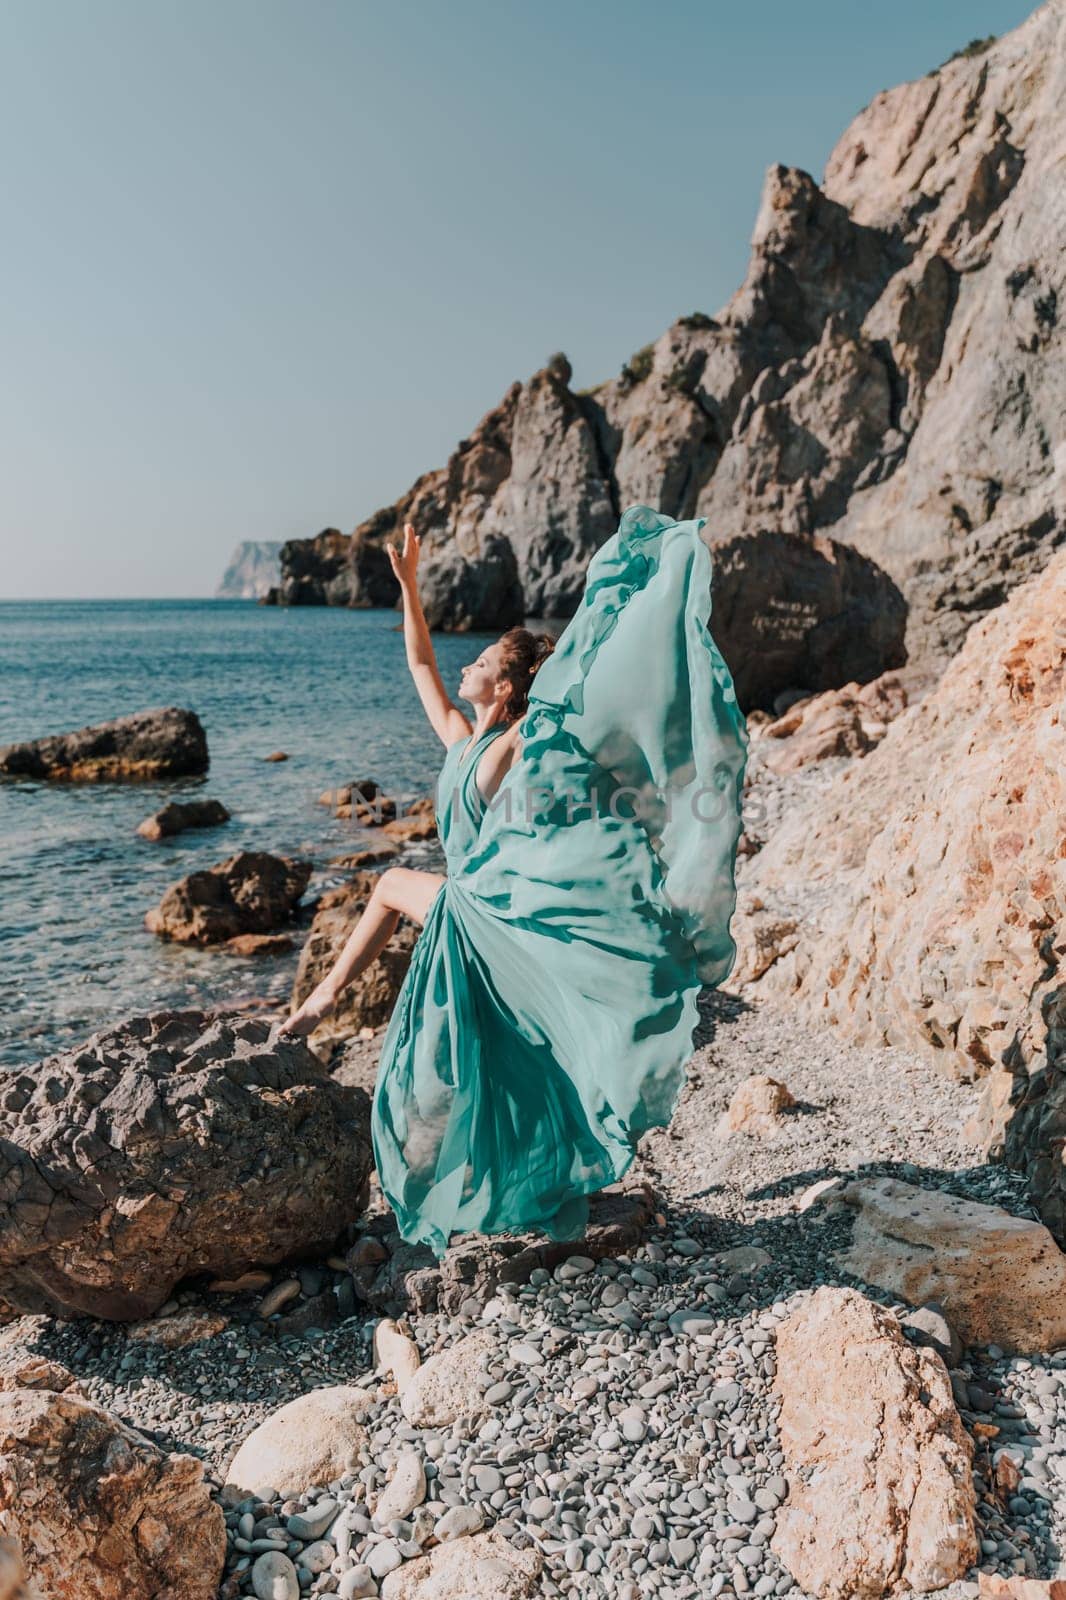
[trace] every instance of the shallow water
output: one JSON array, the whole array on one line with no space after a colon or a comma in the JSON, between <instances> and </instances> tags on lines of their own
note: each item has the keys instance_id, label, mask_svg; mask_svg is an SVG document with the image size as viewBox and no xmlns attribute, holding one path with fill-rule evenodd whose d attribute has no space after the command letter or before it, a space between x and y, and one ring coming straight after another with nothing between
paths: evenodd
<instances>
[{"instance_id":1,"label":"shallow water","mask_svg":"<svg viewBox=\"0 0 1066 1600\"><path fill-rule=\"evenodd\" d=\"M75 729L134 711L173 703L196 711L207 733L211 764L206 778L147 784L55 784L0 779L0 1067L34 1061L136 1011L171 1006L287 997L298 956L243 958L166 943L145 931L142 917L173 881L246 848L299 855L316 863L306 898L345 875L329 868L330 859L368 839L315 802L323 791L357 777L374 776L389 792L430 789L444 755L410 684L397 612L263 607L242 600L0 602L0 745ZM172 797L217 797L232 812L230 823L153 844L136 835L136 825ZM485 635L440 635L433 638L444 681L454 696L460 670L483 646ZM264 761L277 748L289 753L286 763Z\"/></svg>"}]
</instances>

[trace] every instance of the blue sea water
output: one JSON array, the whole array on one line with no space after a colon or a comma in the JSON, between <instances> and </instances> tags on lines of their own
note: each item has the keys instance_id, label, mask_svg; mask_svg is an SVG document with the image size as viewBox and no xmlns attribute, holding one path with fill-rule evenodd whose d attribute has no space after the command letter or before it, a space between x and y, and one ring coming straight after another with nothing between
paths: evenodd
<instances>
[{"instance_id":1,"label":"blue sea water","mask_svg":"<svg viewBox=\"0 0 1066 1600\"><path fill-rule=\"evenodd\" d=\"M321 792L357 777L373 776L389 791L429 791L445 754L421 708L408 673L397 611L264 607L242 600L0 601L0 745L71 730L151 707L177 705L195 710L206 729L211 762L207 777L148 784L65 784L0 778L0 1067L35 1061L133 1013L161 1007L287 999L299 954L252 958L185 948L153 937L143 926L143 915L175 880L246 848L301 856L316 865L305 899L347 876L329 865L332 858L369 841L316 802ZM230 823L152 844L136 834L137 824L171 798L219 798L232 814ZM444 681L454 697L460 669L484 647L483 635L437 635L433 640ZM289 753L285 763L263 760L278 748Z\"/></svg>"}]
</instances>

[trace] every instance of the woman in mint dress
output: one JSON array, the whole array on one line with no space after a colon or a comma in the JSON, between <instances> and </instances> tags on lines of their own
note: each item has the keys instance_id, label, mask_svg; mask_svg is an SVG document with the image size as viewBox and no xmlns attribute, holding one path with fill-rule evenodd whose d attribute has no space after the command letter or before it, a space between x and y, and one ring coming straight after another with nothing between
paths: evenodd
<instances>
[{"instance_id":1,"label":"woman in mint dress","mask_svg":"<svg viewBox=\"0 0 1066 1600\"><path fill-rule=\"evenodd\" d=\"M403 913L424 924L382 1045L371 1126L379 1180L404 1237L443 1253L453 1233L541 1230L559 1238L578 1237L587 1218L587 1195L621 1178L644 1131L669 1122L692 1050L699 989L728 975L736 952L730 931L747 737L728 670L709 632L711 557L698 520L682 521L632 505L589 564L582 603L555 645L513 628L463 671L459 693L475 710L474 726L450 700L439 675L416 591L418 539L408 524L402 552L389 551L403 594L408 660L424 706L447 750L435 793L437 822L447 861L447 876L389 868L331 973L282 1029L305 1034L332 1008L340 988L379 954Z\"/></svg>"}]
</instances>

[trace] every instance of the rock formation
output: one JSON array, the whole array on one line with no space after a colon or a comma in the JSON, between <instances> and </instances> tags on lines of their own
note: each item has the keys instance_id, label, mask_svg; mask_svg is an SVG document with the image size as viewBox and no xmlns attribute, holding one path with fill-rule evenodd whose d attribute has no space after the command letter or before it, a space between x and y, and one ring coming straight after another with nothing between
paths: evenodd
<instances>
[{"instance_id":1,"label":"rock formation","mask_svg":"<svg viewBox=\"0 0 1066 1600\"><path fill-rule=\"evenodd\" d=\"M829 158L821 187L803 171L776 165L767 173L745 281L721 312L680 317L657 341L628 359L617 378L574 394L565 355L511 388L440 470L423 475L398 502L361 523L349 541L335 531L284 546L277 598L285 603L394 604L396 592L381 543L412 519L423 535L426 597L432 626L502 627L528 614L569 615L580 592L585 564L629 503L642 502L677 516L706 515L712 543L761 532L806 537L825 531L886 569L912 607L907 647L913 657L953 652L971 622L1044 564L1066 528L1060 436L1066 389L1061 310L1066 287L1066 208L1045 202L1061 188L1066 19L1061 0L1049 0L1021 27L983 50L962 53L925 77L880 94L852 121Z\"/></svg>"},{"instance_id":2,"label":"rock formation","mask_svg":"<svg viewBox=\"0 0 1066 1600\"><path fill-rule=\"evenodd\" d=\"M281 541L242 541L236 547L215 593L217 599L260 600L279 580L279 556L282 546Z\"/></svg>"},{"instance_id":3,"label":"rock formation","mask_svg":"<svg viewBox=\"0 0 1066 1600\"><path fill-rule=\"evenodd\" d=\"M387 1023L408 968L418 928L404 919L380 955L344 989L336 1010L308 1037L312 1047L318 1049L333 1041L348 1039L362 1027L376 1027ZM295 1011L332 967L362 913L376 882L375 872L360 872L355 879L323 894L317 904L314 920L302 950L290 1003Z\"/></svg>"},{"instance_id":4,"label":"rock formation","mask_svg":"<svg viewBox=\"0 0 1066 1600\"><path fill-rule=\"evenodd\" d=\"M245 850L214 867L194 872L167 889L158 906L145 913L145 925L148 931L177 942L205 946L218 944L244 934L266 934L290 922L313 871L312 862Z\"/></svg>"},{"instance_id":5,"label":"rock formation","mask_svg":"<svg viewBox=\"0 0 1066 1600\"><path fill-rule=\"evenodd\" d=\"M909 1345L890 1313L851 1290L823 1287L795 1309L778 1331L776 1390L782 1401L779 1425L790 1497L779 1513L772 1546L801 1588L822 1600L880 1600L881 1596L941 1588L964 1575L977 1558L974 1486L970 1468L972 1446L957 1413L947 1372L938 1354Z\"/></svg>"},{"instance_id":6,"label":"rock formation","mask_svg":"<svg viewBox=\"0 0 1066 1600\"><path fill-rule=\"evenodd\" d=\"M749 731L755 739L765 741L762 757L771 769L780 774L790 773L830 757L867 754L884 737L890 723L907 707L907 693L897 673L888 672L862 685L856 682L801 700L776 719L760 724L749 719Z\"/></svg>"},{"instance_id":7,"label":"rock formation","mask_svg":"<svg viewBox=\"0 0 1066 1600\"><path fill-rule=\"evenodd\" d=\"M236 1015L209 1020L201 1011L182 1011L135 1017L29 1069L8 1074L0 1098L0 1312L37 1312L134 1320L154 1313L184 1276L205 1272L232 1278L251 1266L330 1249L336 1236L366 1205L370 1166L369 1105L365 1094L332 1081L301 1040L268 1043L271 1029L265 1020Z\"/></svg>"},{"instance_id":8,"label":"rock formation","mask_svg":"<svg viewBox=\"0 0 1066 1600\"><path fill-rule=\"evenodd\" d=\"M865 1283L896 1293L915 1307L935 1301L966 1344L995 1345L1010 1352L1054 1351L1066 1345L1066 1257L1043 1225L996 1208L885 1177L849 1183L841 1197L858 1212L850 1245L836 1263Z\"/></svg>"},{"instance_id":9,"label":"rock formation","mask_svg":"<svg viewBox=\"0 0 1066 1600\"><path fill-rule=\"evenodd\" d=\"M205 773L209 762L206 734L195 712L172 706L135 713L66 734L54 735L0 748L0 776L75 781L109 781L154 780Z\"/></svg>"},{"instance_id":10,"label":"rock formation","mask_svg":"<svg viewBox=\"0 0 1066 1600\"><path fill-rule=\"evenodd\" d=\"M1061 820L1066 813L1066 564L1065 551L973 630L933 691L895 720L878 748L843 772L810 808L796 807L750 865L735 925L741 950L733 983L786 997L803 1015L830 1020L852 1037L917 1047L960 1075L990 1074L986 1143L1001 1143L1014 1079L1046 1065L1046 1031L1041 1002L1062 980L1055 978L1066 949L1066 854ZM805 914L795 920L795 895L807 894Z\"/></svg>"},{"instance_id":11,"label":"rock formation","mask_svg":"<svg viewBox=\"0 0 1066 1600\"><path fill-rule=\"evenodd\" d=\"M1003 1152L1009 1165L1026 1173L1030 1196L1051 1232L1066 1247L1066 984L1060 984L1043 999L1042 1014L1045 1032L1045 1058L1030 1077L1010 1081L1017 1093L1014 1106L1001 1114L1007 1119Z\"/></svg>"},{"instance_id":12,"label":"rock formation","mask_svg":"<svg viewBox=\"0 0 1066 1600\"><path fill-rule=\"evenodd\" d=\"M187 829L219 825L229 820L230 814L219 801L210 799L183 802L174 800L140 823L136 830L139 835L154 842L173 836Z\"/></svg>"},{"instance_id":13,"label":"rock formation","mask_svg":"<svg viewBox=\"0 0 1066 1600\"><path fill-rule=\"evenodd\" d=\"M215 1600L226 1550L223 1512L211 1499L201 1463L189 1454L165 1454L147 1439L83 1397L40 1391L14 1391L0 1394L0 1527L18 1537L29 1572L45 1596L78 1596L80 1600L128 1600L134 1596L180 1596L182 1600Z\"/></svg>"}]
</instances>

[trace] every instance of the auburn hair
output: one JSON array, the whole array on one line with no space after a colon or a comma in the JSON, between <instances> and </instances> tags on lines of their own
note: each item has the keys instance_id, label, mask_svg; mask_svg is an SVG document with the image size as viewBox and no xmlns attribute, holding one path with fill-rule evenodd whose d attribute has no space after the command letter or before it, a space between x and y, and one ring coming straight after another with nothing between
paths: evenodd
<instances>
[{"instance_id":1,"label":"auburn hair","mask_svg":"<svg viewBox=\"0 0 1066 1600\"><path fill-rule=\"evenodd\" d=\"M527 708L530 689L534 675L554 649L555 640L547 634L535 634L521 626L515 626L503 634L499 641L501 648L501 674L510 684L511 690L504 707L504 720L513 721L522 716Z\"/></svg>"}]
</instances>

